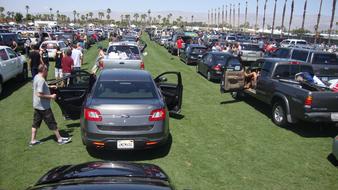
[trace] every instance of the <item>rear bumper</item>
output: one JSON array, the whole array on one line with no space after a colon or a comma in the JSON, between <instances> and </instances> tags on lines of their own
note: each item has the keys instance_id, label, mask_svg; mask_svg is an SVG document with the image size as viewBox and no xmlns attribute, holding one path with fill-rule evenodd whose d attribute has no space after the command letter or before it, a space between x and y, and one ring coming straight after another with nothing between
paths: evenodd
<instances>
[{"instance_id":1,"label":"rear bumper","mask_svg":"<svg viewBox=\"0 0 338 190\"><path fill-rule=\"evenodd\" d=\"M334 123L338 123L338 121L333 121L331 117L331 112L313 112L309 113L305 113L304 116L303 120L311 122L317 122Z\"/></svg>"}]
</instances>

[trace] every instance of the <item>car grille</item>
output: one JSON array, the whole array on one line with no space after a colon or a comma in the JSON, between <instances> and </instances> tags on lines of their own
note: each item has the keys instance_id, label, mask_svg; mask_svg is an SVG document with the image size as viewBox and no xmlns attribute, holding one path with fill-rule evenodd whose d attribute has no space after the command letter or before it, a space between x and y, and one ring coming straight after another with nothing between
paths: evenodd
<instances>
[{"instance_id":1,"label":"car grille","mask_svg":"<svg viewBox=\"0 0 338 190\"><path fill-rule=\"evenodd\" d=\"M134 126L113 126L101 125L97 125L98 129L105 131L145 131L150 130L154 127L152 125L148 125Z\"/></svg>"}]
</instances>

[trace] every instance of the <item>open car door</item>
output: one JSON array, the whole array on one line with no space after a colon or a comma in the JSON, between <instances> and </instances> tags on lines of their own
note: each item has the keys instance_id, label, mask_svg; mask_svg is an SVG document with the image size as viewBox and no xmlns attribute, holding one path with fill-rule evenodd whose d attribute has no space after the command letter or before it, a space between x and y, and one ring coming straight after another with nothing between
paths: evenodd
<instances>
[{"instance_id":1,"label":"open car door","mask_svg":"<svg viewBox=\"0 0 338 190\"><path fill-rule=\"evenodd\" d=\"M245 81L244 69L242 65L238 64L230 64L236 59L231 58L230 59L226 65L224 66L222 75L220 89L221 87L221 93L235 92L240 91L244 89Z\"/></svg>"},{"instance_id":2,"label":"open car door","mask_svg":"<svg viewBox=\"0 0 338 190\"><path fill-rule=\"evenodd\" d=\"M165 72L160 75L154 79L154 80L157 85L159 89L160 88L161 92L165 99L165 101L169 111L173 113L179 113L181 110L183 94L183 87L181 73L179 72Z\"/></svg>"},{"instance_id":3,"label":"open car door","mask_svg":"<svg viewBox=\"0 0 338 190\"><path fill-rule=\"evenodd\" d=\"M56 102L59 106L65 119L71 120L75 120L80 119L80 115L82 110L82 106L85 99L95 81L95 76L85 71L75 71L71 75L58 80L48 82L49 85L55 85L59 88L55 89L51 89L51 93L57 94Z\"/></svg>"}]
</instances>

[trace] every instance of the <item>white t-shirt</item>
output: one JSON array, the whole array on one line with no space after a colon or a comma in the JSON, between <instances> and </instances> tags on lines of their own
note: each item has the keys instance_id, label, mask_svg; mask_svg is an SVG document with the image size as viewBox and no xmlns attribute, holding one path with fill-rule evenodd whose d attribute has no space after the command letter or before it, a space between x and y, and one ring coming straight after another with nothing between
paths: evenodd
<instances>
[{"instance_id":1,"label":"white t-shirt","mask_svg":"<svg viewBox=\"0 0 338 190\"><path fill-rule=\"evenodd\" d=\"M83 55L81 51L77 49L73 49L72 51L72 55L71 56L74 61L74 67L81 67L81 59L82 55Z\"/></svg>"}]
</instances>

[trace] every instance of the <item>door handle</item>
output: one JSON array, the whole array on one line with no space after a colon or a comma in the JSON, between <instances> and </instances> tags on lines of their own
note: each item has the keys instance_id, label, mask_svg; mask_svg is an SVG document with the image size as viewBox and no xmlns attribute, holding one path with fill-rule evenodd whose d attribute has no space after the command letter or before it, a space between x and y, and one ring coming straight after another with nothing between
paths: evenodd
<instances>
[{"instance_id":1,"label":"door handle","mask_svg":"<svg viewBox=\"0 0 338 190\"><path fill-rule=\"evenodd\" d=\"M126 64L124 62L120 62L120 64Z\"/></svg>"}]
</instances>

